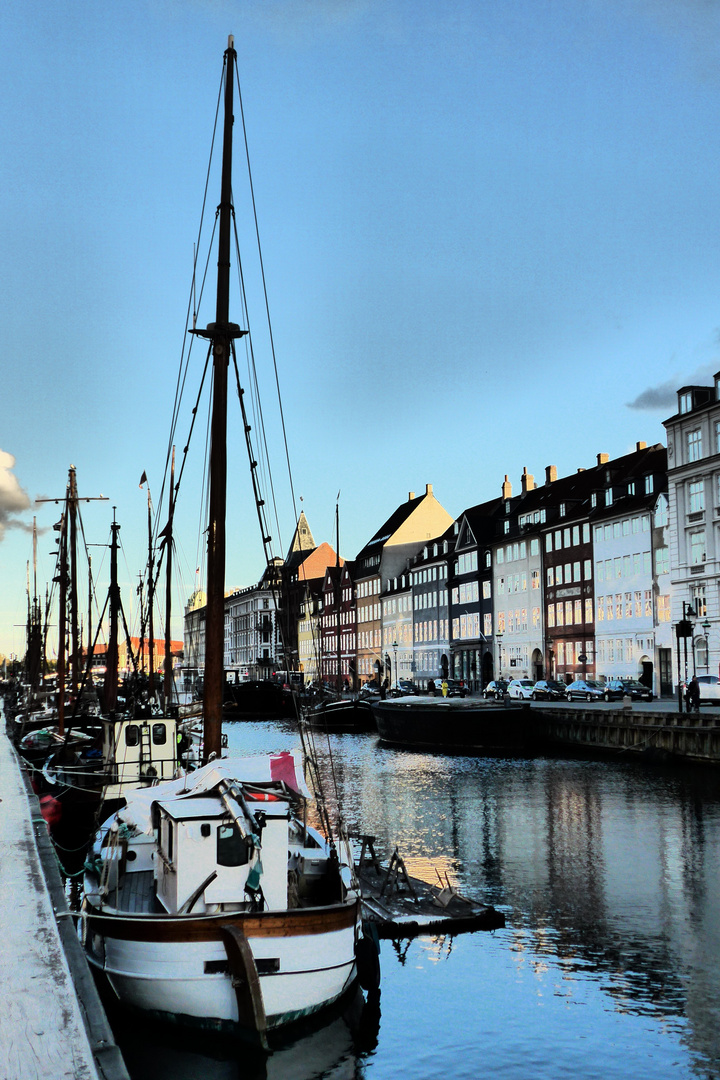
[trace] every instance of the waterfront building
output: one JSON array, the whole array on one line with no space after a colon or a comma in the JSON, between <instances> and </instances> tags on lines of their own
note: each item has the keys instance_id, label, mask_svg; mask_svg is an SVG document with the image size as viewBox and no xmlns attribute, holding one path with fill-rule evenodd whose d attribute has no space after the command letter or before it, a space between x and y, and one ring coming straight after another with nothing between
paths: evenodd
<instances>
[{"instance_id":1,"label":"waterfront building","mask_svg":"<svg viewBox=\"0 0 720 1080\"><path fill-rule=\"evenodd\" d=\"M429 544L425 544L410 561L408 571L411 597L412 627L412 665L413 678L419 688L425 689L430 680L445 679L450 675L449 603L448 598L448 562L450 546L448 534L454 531L454 522L445 535Z\"/></svg>"},{"instance_id":2,"label":"waterfront building","mask_svg":"<svg viewBox=\"0 0 720 1080\"><path fill-rule=\"evenodd\" d=\"M350 564L346 562L341 565L327 566L323 583L321 623L321 644L320 670L323 680L339 691L346 690L356 689L357 675L356 670L357 624L356 599Z\"/></svg>"},{"instance_id":3,"label":"waterfront building","mask_svg":"<svg viewBox=\"0 0 720 1080\"><path fill-rule=\"evenodd\" d=\"M673 692L668 680L670 633L670 601L666 537L667 501L666 449L659 444L649 448L638 442L635 452L611 462L603 459L591 497L596 502L591 511L594 571L596 675L603 681L624 678L638 678L656 694Z\"/></svg>"},{"instance_id":4,"label":"waterfront building","mask_svg":"<svg viewBox=\"0 0 720 1080\"><path fill-rule=\"evenodd\" d=\"M667 433L669 519L669 556L672 597L671 621L674 626L687 618L693 626L690 640L679 639L682 656L678 656L678 638L674 639L675 646L674 675L684 682L686 645L691 673L718 675L720 655L720 540L718 529L720 522L720 372L715 374L713 386L687 385L677 391L678 412L663 423Z\"/></svg>"},{"instance_id":5,"label":"waterfront building","mask_svg":"<svg viewBox=\"0 0 720 1080\"><path fill-rule=\"evenodd\" d=\"M410 583L412 572L408 571L388 580L382 599L382 649L392 666L391 685L401 679L417 683L413 647L413 595Z\"/></svg>"},{"instance_id":6,"label":"waterfront building","mask_svg":"<svg viewBox=\"0 0 720 1080\"><path fill-rule=\"evenodd\" d=\"M353 578L357 603L357 675L361 684L373 678L381 681L391 675L383 649L382 620L382 596L389 581L401 575L409 559L428 542L437 539L452 525L453 519L433 495L432 485L427 483L425 493L417 498L411 491L407 501L399 506L377 531L356 557L353 566Z\"/></svg>"},{"instance_id":7,"label":"waterfront building","mask_svg":"<svg viewBox=\"0 0 720 1080\"><path fill-rule=\"evenodd\" d=\"M495 517L495 536L492 552L492 589L494 596L494 625L498 664L498 677L509 679L538 679L544 676L544 643L542 609L542 554L539 533L544 523L549 486L555 475L554 467L548 467L546 487L538 488L532 475L523 470L520 495L513 499L511 484L506 474L502 487L501 501Z\"/></svg>"},{"instance_id":8,"label":"waterfront building","mask_svg":"<svg viewBox=\"0 0 720 1080\"><path fill-rule=\"evenodd\" d=\"M282 560L276 558L257 584L246 588L233 590L225 595L225 637L224 660L225 669L236 671L241 679L261 680L270 678L276 669L283 666L283 652L281 640L280 603Z\"/></svg>"}]
</instances>

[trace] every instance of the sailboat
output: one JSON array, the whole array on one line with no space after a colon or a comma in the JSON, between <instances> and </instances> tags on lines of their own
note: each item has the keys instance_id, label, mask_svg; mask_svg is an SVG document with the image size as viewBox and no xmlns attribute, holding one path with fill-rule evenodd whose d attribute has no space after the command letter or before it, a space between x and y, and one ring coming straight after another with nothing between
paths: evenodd
<instances>
[{"instance_id":1,"label":"sailboat","mask_svg":"<svg viewBox=\"0 0 720 1080\"><path fill-rule=\"evenodd\" d=\"M247 760L220 760L224 686L224 592L226 487L227 375L235 340L246 333L229 321L229 283L232 206L231 168L235 53L232 37L224 54L224 123L221 196L219 214L216 319L204 330L192 331L209 340L213 366L204 693L203 766L181 778L127 794L126 805L102 827L87 869L81 922L82 938L89 963L104 976L122 1002L170 1021L208 1029L248 1033L266 1046L269 1032L324 1009L360 984L378 987L377 947L362 935L360 895L349 840L340 830L330 838L308 824L308 798L300 763L289 753ZM323 803L318 806L326 832L331 826Z\"/></svg>"}]
</instances>

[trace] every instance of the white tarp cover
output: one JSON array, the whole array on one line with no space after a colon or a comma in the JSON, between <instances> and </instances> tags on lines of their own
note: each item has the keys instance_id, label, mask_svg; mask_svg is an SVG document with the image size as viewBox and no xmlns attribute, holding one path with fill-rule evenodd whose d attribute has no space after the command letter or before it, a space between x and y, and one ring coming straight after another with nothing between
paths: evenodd
<instances>
[{"instance_id":1,"label":"white tarp cover","mask_svg":"<svg viewBox=\"0 0 720 1080\"><path fill-rule=\"evenodd\" d=\"M187 797L212 791L223 781L240 784L268 784L283 781L291 788L306 798L311 796L305 783L300 762L291 753L283 752L278 754L249 758L235 758L212 762L176 780L165 781L149 787L136 789L127 795L127 805L118 811L117 818L128 825L133 825L145 834L152 835L152 805L157 802Z\"/></svg>"}]
</instances>

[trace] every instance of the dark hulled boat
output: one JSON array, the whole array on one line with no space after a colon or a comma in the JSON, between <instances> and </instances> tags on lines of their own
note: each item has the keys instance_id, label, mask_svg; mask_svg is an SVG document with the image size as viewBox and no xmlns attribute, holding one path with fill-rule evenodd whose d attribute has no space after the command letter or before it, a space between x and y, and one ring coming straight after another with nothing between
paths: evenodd
<instances>
[{"instance_id":1,"label":"dark hulled boat","mask_svg":"<svg viewBox=\"0 0 720 1080\"><path fill-rule=\"evenodd\" d=\"M380 739L387 744L420 749L461 751L479 754L507 754L526 753L529 742L530 706L519 703L503 704L485 700L427 697L420 696L380 701L371 705Z\"/></svg>"}]
</instances>

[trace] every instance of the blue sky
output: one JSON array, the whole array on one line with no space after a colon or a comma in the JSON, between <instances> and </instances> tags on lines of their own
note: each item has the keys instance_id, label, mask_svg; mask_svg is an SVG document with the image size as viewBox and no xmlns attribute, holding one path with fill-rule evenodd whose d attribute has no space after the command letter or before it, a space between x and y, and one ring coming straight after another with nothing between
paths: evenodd
<instances>
[{"instance_id":1,"label":"blue sky","mask_svg":"<svg viewBox=\"0 0 720 1080\"><path fill-rule=\"evenodd\" d=\"M498 494L506 472L518 490L523 466L540 481L549 463L562 475L593 463L598 451L620 456L638 441L661 442L677 385L708 379L720 366L720 138L720 7L702 0L561 0L505 3L343 0L126 0L13 0L0 15L0 118L4 137L0 166L2 416L0 434L0 652L22 652L31 517L46 530L59 514L34 498L63 495L69 464L76 465L81 494L109 496L82 509L87 542L106 544L114 505L121 524L123 594L129 610L145 555L146 497L137 484L145 470L156 502L162 480L213 118L227 34L235 36L293 479L316 539L332 541L335 497L340 496L341 553L352 558L406 494L430 484L450 514ZM231 528L227 584L247 586L261 575L262 553L235 411L231 447ZM199 554L203 430L180 494L176 612L193 587ZM293 519L267 359L258 347L266 422L280 507L280 552L290 543ZM52 575L52 533L39 541L40 586ZM181 413L176 441L182 448L189 424L189 401ZM102 580L108 561L98 546L92 560ZM248 213L235 194L239 228Z\"/></svg>"}]
</instances>

